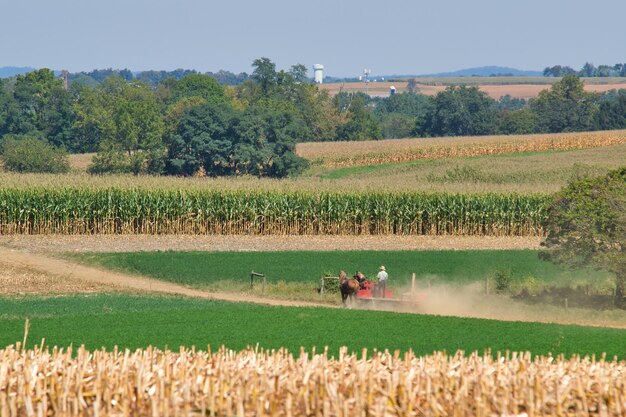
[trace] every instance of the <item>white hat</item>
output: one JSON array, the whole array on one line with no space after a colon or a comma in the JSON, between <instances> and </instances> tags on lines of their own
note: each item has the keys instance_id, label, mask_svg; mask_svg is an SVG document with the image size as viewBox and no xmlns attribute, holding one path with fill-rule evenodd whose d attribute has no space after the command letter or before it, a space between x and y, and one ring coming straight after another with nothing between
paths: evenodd
<instances>
[{"instance_id":1,"label":"white hat","mask_svg":"<svg viewBox=\"0 0 626 417\"><path fill-rule=\"evenodd\" d=\"M380 268L381 271L385 271L385 266L383 265L381 265Z\"/></svg>"}]
</instances>

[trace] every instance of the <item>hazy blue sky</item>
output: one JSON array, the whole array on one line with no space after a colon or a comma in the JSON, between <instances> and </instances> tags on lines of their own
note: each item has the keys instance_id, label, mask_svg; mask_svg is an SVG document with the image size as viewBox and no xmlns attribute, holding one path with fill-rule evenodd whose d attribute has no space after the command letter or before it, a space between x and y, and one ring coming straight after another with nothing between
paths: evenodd
<instances>
[{"instance_id":1,"label":"hazy blue sky","mask_svg":"<svg viewBox=\"0 0 626 417\"><path fill-rule=\"evenodd\" d=\"M488 65L497 65L540 70L549 65L564 64L579 68L587 61L596 64L626 62L626 0L438 0L387 0L383 1L329 0L303 1L291 0L6 0L0 7L0 66L33 66L76 71L110 67L136 70L188 68L204 71L226 70L251 72L250 64L256 57L270 57L281 69L300 62L310 68L313 63L324 63L327 75L358 76L364 67L371 67L374 74L422 74Z\"/></svg>"}]
</instances>

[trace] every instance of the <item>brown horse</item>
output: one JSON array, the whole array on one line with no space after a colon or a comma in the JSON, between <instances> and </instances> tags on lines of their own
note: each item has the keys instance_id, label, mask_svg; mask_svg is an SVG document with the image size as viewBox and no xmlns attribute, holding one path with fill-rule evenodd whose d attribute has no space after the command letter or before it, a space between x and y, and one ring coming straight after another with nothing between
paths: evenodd
<instances>
[{"instance_id":1,"label":"brown horse","mask_svg":"<svg viewBox=\"0 0 626 417\"><path fill-rule=\"evenodd\" d=\"M340 286L343 308L347 307L346 300L350 297L350 305L353 301L353 296L356 295L360 288L360 284L358 280L354 279L349 279L347 275L344 271L341 271L339 275L340 281Z\"/></svg>"},{"instance_id":2,"label":"brown horse","mask_svg":"<svg viewBox=\"0 0 626 417\"><path fill-rule=\"evenodd\" d=\"M365 288L367 282L368 282L367 278L362 272L358 271L357 271L353 277L355 279L359 282L360 288L363 289Z\"/></svg>"}]
</instances>

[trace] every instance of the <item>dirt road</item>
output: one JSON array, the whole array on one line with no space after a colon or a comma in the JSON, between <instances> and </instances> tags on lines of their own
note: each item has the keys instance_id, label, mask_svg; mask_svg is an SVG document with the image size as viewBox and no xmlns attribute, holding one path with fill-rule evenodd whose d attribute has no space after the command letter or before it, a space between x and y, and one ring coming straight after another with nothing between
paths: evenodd
<instances>
[{"instance_id":1,"label":"dirt road","mask_svg":"<svg viewBox=\"0 0 626 417\"><path fill-rule=\"evenodd\" d=\"M21 250L48 253L81 252L120 252L177 250L218 251L293 251L374 250L378 251L393 250L471 250L540 249L541 237L499 237L477 236L252 236L238 235L234 236L206 235L5 235L0 237L0 245Z\"/></svg>"},{"instance_id":2,"label":"dirt road","mask_svg":"<svg viewBox=\"0 0 626 417\"><path fill-rule=\"evenodd\" d=\"M0 247L0 259L15 266L59 276L64 276L71 280L84 281L94 284L98 284L110 288L128 289L142 292L184 296L207 299L212 299L236 302L245 302L278 306L299 306L322 307L334 307L330 305L308 302L271 299L254 296L220 292L216 293L190 288L177 284L145 277L113 272L52 257L38 253L36 254Z\"/></svg>"},{"instance_id":3,"label":"dirt road","mask_svg":"<svg viewBox=\"0 0 626 417\"><path fill-rule=\"evenodd\" d=\"M252 295L222 292L214 292L191 288L177 284L145 277L110 271L58 258L40 251L34 252L0 245L0 266L9 264L14 271L27 270L62 278L66 289L77 283L81 283L92 292L118 290L145 293L171 295L236 302L243 302L275 306L339 308L339 306L312 302L272 299ZM485 296L480 288L469 287L463 288L449 288L443 287L423 289L424 301L419 303L414 310L402 312L491 319L511 321L524 321L621 328L626 328L626 312L619 310L602 311L567 309L546 305L530 306L503 296Z\"/></svg>"}]
</instances>

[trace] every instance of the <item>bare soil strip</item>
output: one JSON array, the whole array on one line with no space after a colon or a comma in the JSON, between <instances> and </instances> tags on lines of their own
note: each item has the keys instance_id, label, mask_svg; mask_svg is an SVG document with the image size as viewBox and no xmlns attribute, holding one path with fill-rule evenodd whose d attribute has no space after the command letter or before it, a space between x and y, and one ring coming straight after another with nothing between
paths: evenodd
<instances>
[{"instance_id":1,"label":"bare soil strip","mask_svg":"<svg viewBox=\"0 0 626 417\"><path fill-rule=\"evenodd\" d=\"M92 282L88 280L78 279L74 279L60 275L56 275L22 266L14 264L3 258L0 258L0 296L20 296L32 294L44 295L50 295L74 293L94 293L114 290L114 288Z\"/></svg>"},{"instance_id":2,"label":"bare soil strip","mask_svg":"<svg viewBox=\"0 0 626 417\"><path fill-rule=\"evenodd\" d=\"M481 250L540 249L541 237L494 237L472 236L214 236L192 235L13 235L0 236L0 245L26 251L50 253L58 253L158 251L172 250L187 251L317 251L353 250Z\"/></svg>"}]
</instances>

